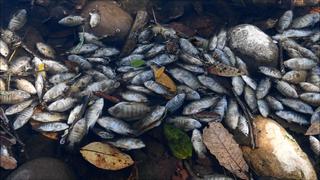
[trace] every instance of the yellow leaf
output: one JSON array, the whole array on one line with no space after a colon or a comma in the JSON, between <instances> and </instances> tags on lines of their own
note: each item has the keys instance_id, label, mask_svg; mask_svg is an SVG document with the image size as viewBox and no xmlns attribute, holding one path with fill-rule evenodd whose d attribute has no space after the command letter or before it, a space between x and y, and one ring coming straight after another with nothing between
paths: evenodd
<instances>
[{"instance_id":1,"label":"yellow leaf","mask_svg":"<svg viewBox=\"0 0 320 180\"><path fill-rule=\"evenodd\" d=\"M127 167L132 165L134 162L130 156L124 153L123 153L114 147L100 142L93 142L85 146L80 149L80 152L85 159L92 164L97 167L102 169L111 170L119 170Z\"/></svg>"},{"instance_id":2,"label":"yellow leaf","mask_svg":"<svg viewBox=\"0 0 320 180\"><path fill-rule=\"evenodd\" d=\"M152 67L153 71L154 71L155 81L160 84L166 87L170 92L175 93L176 93L176 86L173 80L164 72L165 68L163 67L159 68L155 67Z\"/></svg>"}]
</instances>

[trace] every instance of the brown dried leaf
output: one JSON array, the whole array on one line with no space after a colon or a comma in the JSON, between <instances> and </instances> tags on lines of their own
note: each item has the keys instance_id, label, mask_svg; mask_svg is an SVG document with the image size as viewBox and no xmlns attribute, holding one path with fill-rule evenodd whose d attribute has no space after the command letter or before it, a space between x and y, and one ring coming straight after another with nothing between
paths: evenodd
<instances>
[{"instance_id":1,"label":"brown dried leaf","mask_svg":"<svg viewBox=\"0 0 320 180\"><path fill-rule=\"evenodd\" d=\"M151 68L153 69L156 82L166 87L170 92L175 93L176 93L176 86L173 80L166 74L164 73L165 69L164 67L158 68L154 66Z\"/></svg>"},{"instance_id":2,"label":"brown dried leaf","mask_svg":"<svg viewBox=\"0 0 320 180\"><path fill-rule=\"evenodd\" d=\"M317 122L312 123L305 134L306 135L316 135L320 134L320 121L315 121Z\"/></svg>"},{"instance_id":3,"label":"brown dried leaf","mask_svg":"<svg viewBox=\"0 0 320 180\"><path fill-rule=\"evenodd\" d=\"M17 166L17 162L15 158L11 156L0 155L0 167L1 167L8 170L9 169L15 169Z\"/></svg>"},{"instance_id":4,"label":"brown dried leaf","mask_svg":"<svg viewBox=\"0 0 320 180\"><path fill-rule=\"evenodd\" d=\"M203 139L204 143L209 150L211 154L212 154L216 157L220 164L240 178L243 179L248 179L247 173L248 171L248 166L245 161L241 150L239 146L233 138L233 136L225 129L221 123L217 122L211 122L208 127L203 130Z\"/></svg>"},{"instance_id":5,"label":"brown dried leaf","mask_svg":"<svg viewBox=\"0 0 320 180\"><path fill-rule=\"evenodd\" d=\"M230 77L244 75L247 74L241 70L237 68L235 68L231 66L225 65L227 64L219 63L217 61L217 63L209 67L208 66L208 71L211 75L212 74L219 76Z\"/></svg>"},{"instance_id":6,"label":"brown dried leaf","mask_svg":"<svg viewBox=\"0 0 320 180\"><path fill-rule=\"evenodd\" d=\"M80 149L80 152L85 159L92 164L99 168L109 170L119 170L127 167L132 165L134 162L130 156L126 154L119 151L119 150L112 146L99 142L93 142L85 146Z\"/></svg>"}]
</instances>

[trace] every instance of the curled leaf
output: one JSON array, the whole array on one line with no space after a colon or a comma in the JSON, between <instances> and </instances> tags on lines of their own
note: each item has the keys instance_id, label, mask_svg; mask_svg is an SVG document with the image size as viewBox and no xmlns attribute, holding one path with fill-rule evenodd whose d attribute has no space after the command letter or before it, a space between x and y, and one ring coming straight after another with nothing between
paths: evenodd
<instances>
[{"instance_id":1,"label":"curled leaf","mask_svg":"<svg viewBox=\"0 0 320 180\"><path fill-rule=\"evenodd\" d=\"M175 127L171 125L165 124L164 127L164 133L166 138L168 142L169 147L172 152L174 156L180 159L186 159L192 156L192 144L190 139L188 135L184 132L178 128Z\"/></svg>"},{"instance_id":2,"label":"curled leaf","mask_svg":"<svg viewBox=\"0 0 320 180\"><path fill-rule=\"evenodd\" d=\"M173 80L166 74L165 73L165 67L158 68L156 67L152 67L154 73L155 79L156 82L166 87L170 92L175 93L176 93L176 89L177 89L175 84Z\"/></svg>"},{"instance_id":3,"label":"curled leaf","mask_svg":"<svg viewBox=\"0 0 320 180\"><path fill-rule=\"evenodd\" d=\"M248 171L248 166L243 157L242 151L239 146L233 138L233 136L225 129L221 123L217 122L211 122L208 127L203 130L203 139L204 143L209 150L211 154L212 154L216 157L220 164L240 178L243 179L248 179L247 173Z\"/></svg>"},{"instance_id":4,"label":"curled leaf","mask_svg":"<svg viewBox=\"0 0 320 180\"><path fill-rule=\"evenodd\" d=\"M135 59L131 61L131 66L135 68L137 68L141 66L145 65L145 61L144 61L140 59Z\"/></svg>"},{"instance_id":5,"label":"curled leaf","mask_svg":"<svg viewBox=\"0 0 320 180\"><path fill-rule=\"evenodd\" d=\"M126 154L121 152L113 146L99 142L93 142L85 146L80 149L80 152L85 159L92 164L97 167L102 169L111 170L119 170L127 167L133 165L134 162L130 156Z\"/></svg>"}]
</instances>

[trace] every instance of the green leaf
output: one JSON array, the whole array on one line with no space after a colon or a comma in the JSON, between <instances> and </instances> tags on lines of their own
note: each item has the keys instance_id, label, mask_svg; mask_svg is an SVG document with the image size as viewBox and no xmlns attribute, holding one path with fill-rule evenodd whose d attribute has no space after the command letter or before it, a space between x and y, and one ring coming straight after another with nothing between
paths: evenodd
<instances>
[{"instance_id":1,"label":"green leaf","mask_svg":"<svg viewBox=\"0 0 320 180\"><path fill-rule=\"evenodd\" d=\"M140 59L135 59L131 61L131 66L136 68L141 66L145 65L145 61Z\"/></svg>"},{"instance_id":2,"label":"green leaf","mask_svg":"<svg viewBox=\"0 0 320 180\"><path fill-rule=\"evenodd\" d=\"M191 141L189 137L184 131L180 130L180 129L168 124L165 124L164 127L164 134L168 142L168 145L174 156L180 159L186 159L192 156L192 145Z\"/></svg>"}]
</instances>

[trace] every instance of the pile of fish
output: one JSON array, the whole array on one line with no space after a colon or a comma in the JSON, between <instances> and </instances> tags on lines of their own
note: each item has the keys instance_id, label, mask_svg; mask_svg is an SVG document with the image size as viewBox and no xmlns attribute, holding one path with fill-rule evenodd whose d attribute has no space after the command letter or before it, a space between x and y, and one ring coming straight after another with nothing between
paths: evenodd
<instances>
[{"instance_id":1,"label":"pile of fish","mask_svg":"<svg viewBox=\"0 0 320 180\"><path fill-rule=\"evenodd\" d=\"M0 85L0 104L12 124L14 131L30 123L35 131L44 132L59 132L61 143L65 143L71 148L78 143L89 133L94 133L116 147L127 150L143 148L145 144L138 137L165 122L187 131L192 131L192 140L195 151L200 158L206 149L201 141L201 128L211 121L223 122L231 131L238 130L245 136L250 137L250 114L255 115L260 114L265 117L274 115L286 121L304 126L320 119L320 86L319 47L320 32L314 25L319 22L320 17L319 13L308 14L301 17L293 17L293 11L288 11L279 19L277 27L278 33L272 37L284 50L283 54L289 56L279 68L260 66L258 75L250 74L245 62L230 49L227 42L228 36L227 29L223 29L209 40L199 37L184 38L179 36L174 30L157 24L146 28L137 35L137 46L130 55L121 58L119 49L105 46L95 35L85 32L79 32L79 44L66 52L66 61L56 61L57 54L54 49L43 42L37 42L36 47L38 52L19 57L10 57L12 50L19 41L18 30L22 28L27 20L27 10L19 10L10 21L7 29L1 29L0 52L0 70L1 74ZM85 19L76 15L63 18L58 24L69 26L77 26L83 24ZM92 19L89 24L93 27L100 21Z\"/></svg>"}]
</instances>

